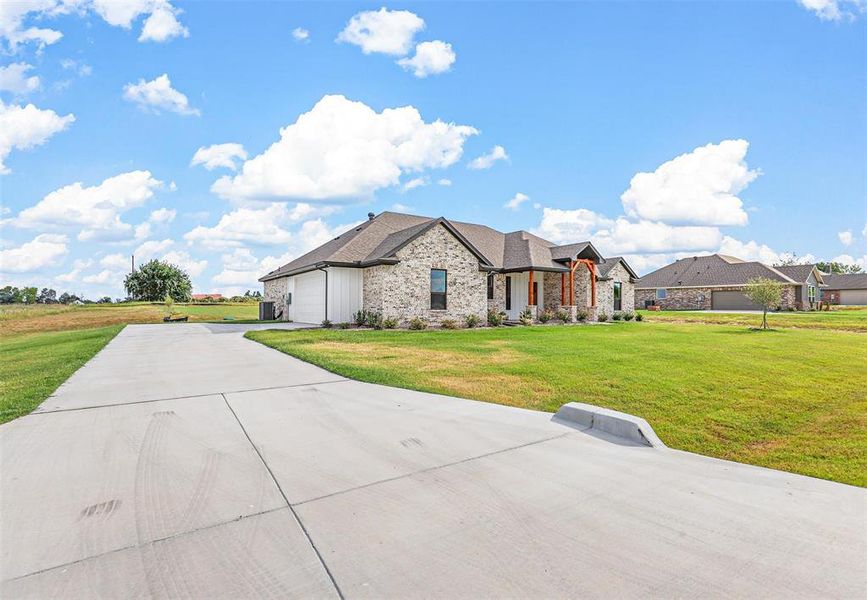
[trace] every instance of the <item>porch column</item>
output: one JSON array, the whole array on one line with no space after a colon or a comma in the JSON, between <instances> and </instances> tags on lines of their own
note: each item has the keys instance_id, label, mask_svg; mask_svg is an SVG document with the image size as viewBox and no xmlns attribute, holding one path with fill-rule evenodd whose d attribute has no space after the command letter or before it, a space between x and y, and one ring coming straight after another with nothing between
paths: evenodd
<instances>
[{"instance_id":1,"label":"porch column","mask_svg":"<svg viewBox=\"0 0 867 600\"><path fill-rule=\"evenodd\" d=\"M532 306L536 304L533 292L534 290L534 271L529 271L528 296L528 304Z\"/></svg>"},{"instance_id":2,"label":"porch column","mask_svg":"<svg viewBox=\"0 0 867 600\"><path fill-rule=\"evenodd\" d=\"M574 307L574 276L575 266L576 266L574 261L570 261L569 286L569 297L570 301L569 304Z\"/></svg>"},{"instance_id":3,"label":"porch column","mask_svg":"<svg viewBox=\"0 0 867 600\"><path fill-rule=\"evenodd\" d=\"M592 263L587 263L588 268L590 272L591 286L591 306L596 308L596 279L595 268Z\"/></svg>"},{"instance_id":4,"label":"porch column","mask_svg":"<svg viewBox=\"0 0 867 600\"><path fill-rule=\"evenodd\" d=\"M566 294L565 277L565 273L561 273L561 306L565 305L566 303Z\"/></svg>"}]
</instances>

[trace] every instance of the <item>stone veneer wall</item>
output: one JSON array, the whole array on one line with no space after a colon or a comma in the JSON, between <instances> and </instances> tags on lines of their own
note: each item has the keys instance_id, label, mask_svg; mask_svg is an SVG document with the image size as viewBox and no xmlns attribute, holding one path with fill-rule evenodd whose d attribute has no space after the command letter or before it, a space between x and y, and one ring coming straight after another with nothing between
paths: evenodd
<instances>
[{"instance_id":1,"label":"stone veneer wall","mask_svg":"<svg viewBox=\"0 0 867 600\"><path fill-rule=\"evenodd\" d=\"M397 258L401 261L394 265L380 265L365 269L363 280L363 304L365 309L381 312L384 318L398 318L403 324L414 317L420 317L432 323L438 323L445 319L463 320L468 314L475 314L485 320L487 310L486 273L479 270L479 260L443 226L439 224L397 252ZM430 310L430 269L447 269L447 310Z\"/></svg>"},{"instance_id":2,"label":"stone veneer wall","mask_svg":"<svg viewBox=\"0 0 867 600\"><path fill-rule=\"evenodd\" d=\"M667 288L667 298L659 300L656 299L656 289L635 289L635 309L643 309L645 300L656 300L656 304L664 310L712 310L712 291L741 291L746 289L742 286L728 286L726 287L704 288ZM785 310L798 308L795 301L795 286L788 285L782 288L781 301L781 308Z\"/></svg>"},{"instance_id":3,"label":"stone veneer wall","mask_svg":"<svg viewBox=\"0 0 867 600\"><path fill-rule=\"evenodd\" d=\"M613 315L614 295L614 284L617 280L621 282L621 312L632 312L635 302L635 288L634 284L630 282L630 274L620 262L609 272L607 281L597 281L597 305L600 312L604 312L609 316Z\"/></svg>"},{"instance_id":4,"label":"stone veneer wall","mask_svg":"<svg viewBox=\"0 0 867 600\"><path fill-rule=\"evenodd\" d=\"M497 310L502 312L505 311L505 279L506 275L501 273L494 273L494 298L487 300L487 306L488 310ZM486 299L487 297L487 287L486 289Z\"/></svg>"},{"instance_id":5,"label":"stone veneer wall","mask_svg":"<svg viewBox=\"0 0 867 600\"><path fill-rule=\"evenodd\" d=\"M263 300L275 302L275 313L279 319L286 320L286 304L288 289L288 276L275 279L264 281Z\"/></svg>"}]
</instances>

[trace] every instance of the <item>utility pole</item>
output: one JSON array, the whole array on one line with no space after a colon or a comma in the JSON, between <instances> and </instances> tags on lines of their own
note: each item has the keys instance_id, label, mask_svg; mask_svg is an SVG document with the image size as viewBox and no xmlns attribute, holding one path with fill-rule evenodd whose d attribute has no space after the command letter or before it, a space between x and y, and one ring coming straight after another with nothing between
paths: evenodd
<instances>
[{"instance_id":1,"label":"utility pole","mask_svg":"<svg viewBox=\"0 0 867 600\"><path fill-rule=\"evenodd\" d=\"M131 255L131 273L134 273L135 269L135 266L134 255L135 254Z\"/></svg>"}]
</instances>

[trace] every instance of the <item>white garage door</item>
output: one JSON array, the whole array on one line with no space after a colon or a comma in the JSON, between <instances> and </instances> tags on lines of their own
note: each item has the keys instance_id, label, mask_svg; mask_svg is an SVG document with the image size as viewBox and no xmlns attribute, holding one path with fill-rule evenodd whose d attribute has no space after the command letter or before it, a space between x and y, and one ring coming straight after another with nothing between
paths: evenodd
<instances>
[{"instance_id":1,"label":"white garage door","mask_svg":"<svg viewBox=\"0 0 867 600\"><path fill-rule=\"evenodd\" d=\"M845 305L867 305L867 290L840 290L840 304Z\"/></svg>"},{"instance_id":2,"label":"white garage door","mask_svg":"<svg viewBox=\"0 0 867 600\"><path fill-rule=\"evenodd\" d=\"M295 322L317 324L321 323L325 317L326 282L325 273L321 271L315 271L295 276L295 283L293 296L294 316Z\"/></svg>"},{"instance_id":3,"label":"white garage door","mask_svg":"<svg viewBox=\"0 0 867 600\"><path fill-rule=\"evenodd\" d=\"M760 306L751 302L742 292L734 291L712 291L712 310L761 310Z\"/></svg>"}]
</instances>

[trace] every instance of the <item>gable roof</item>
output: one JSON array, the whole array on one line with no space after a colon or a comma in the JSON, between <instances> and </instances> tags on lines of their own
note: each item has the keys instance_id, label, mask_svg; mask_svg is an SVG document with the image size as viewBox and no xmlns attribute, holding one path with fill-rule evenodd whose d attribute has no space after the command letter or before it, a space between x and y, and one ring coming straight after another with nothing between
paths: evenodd
<instances>
[{"instance_id":1,"label":"gable roof","mask_svg":"<svg viewBox=\"0 0 867 600\"><path fill-rule=\"evenodd\" d=\"M543 270L567 271L566 261L576 257L590 258L597 262L603 259L590 242L560 246L526 231L504 233L484 225L391 212L383 212L285 265L263 276L260 281L301 273L328 265L361 267L396 262L396 252L437 225L442 225L476 256L483 268L501 271Z\"/></svg>"},{"instance_id":2,"label":"gable roof","mask_svg":"<svg viewBox=\"0 0 867 600\"><path fill-rule=\"evenodd\" d=\"M859 273L855 274L831 274L823 275L826 289L838 290L853 289L867 289L867 273Z\"/></svg>"},{"instance_id":3,"label":"gable roof","mask_svg":"<svg viewBox=\"0 0 867 600\"><path fill-rule=\"evenodd\" d=\"M820 285L824 283L822 274L818 269L815 264L804 264L800 265L777 266L775 269L787 276L794 281L800 283L806 282L810 276L812 274L816 280Z\"/></svg>"},{"instance_id":4,"label":"gable roof","mask_svg":"<svg viewBox=\"0 0 867 600\"><path fill-rule=\"evenodd\" d=\"M749 280L759 277L766 278L783 283L794 284L793 280L778 270L758 262L749 262L725 255L713 254L713 255L690 257L682 259L661 268L639 279L636 283L636 288L712 287L745 285Z\"/></svg>"},{"instance_id":5,"label":"gable roof","mask_svg":"<svg viewBox=\"0 0 867 600\"><path fill-rule=\"evenodd\" d=\"M597 266L597 274L598 278L603 279L607 278L612 269L621 263L633 279L639 279L635 272L622 256L618 256L616 257L604 258Z\"/></svg>"}]
</instances>

